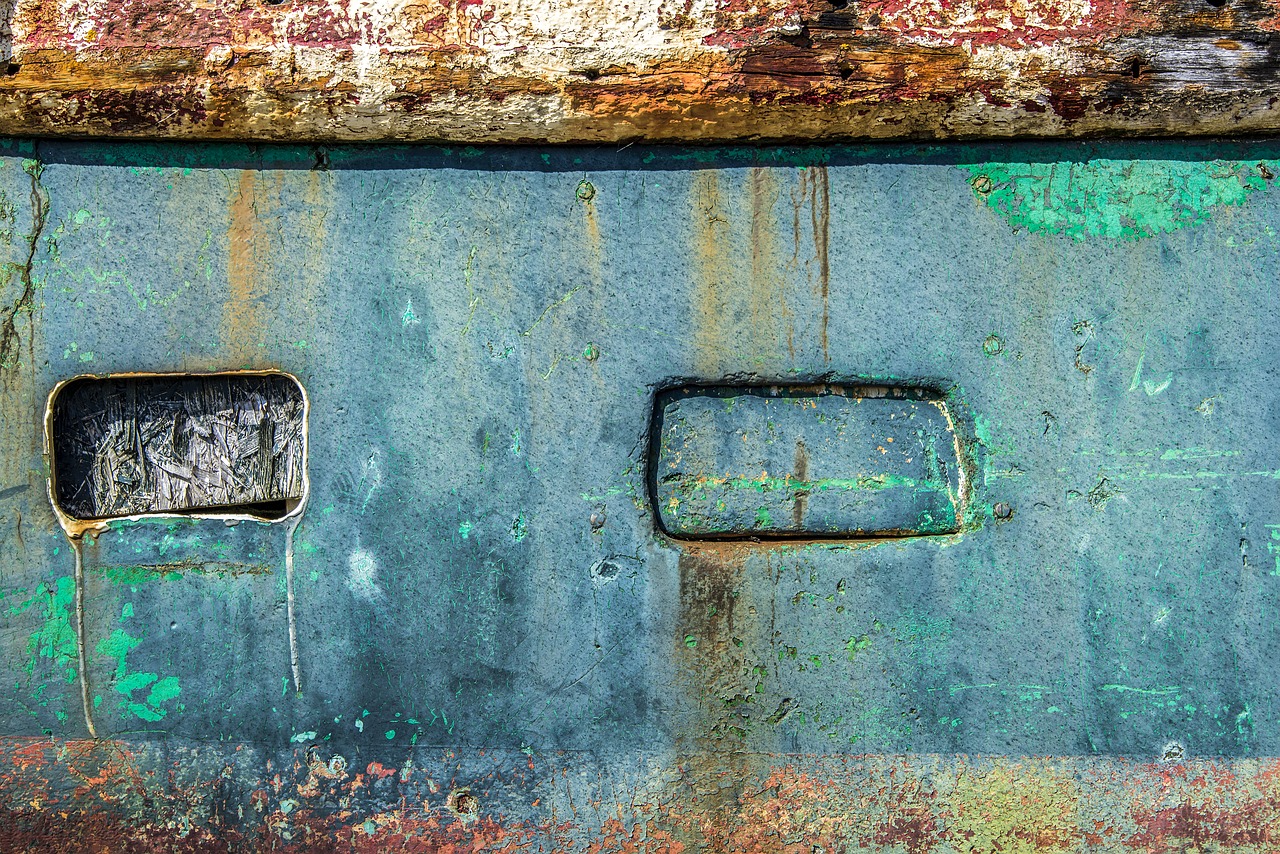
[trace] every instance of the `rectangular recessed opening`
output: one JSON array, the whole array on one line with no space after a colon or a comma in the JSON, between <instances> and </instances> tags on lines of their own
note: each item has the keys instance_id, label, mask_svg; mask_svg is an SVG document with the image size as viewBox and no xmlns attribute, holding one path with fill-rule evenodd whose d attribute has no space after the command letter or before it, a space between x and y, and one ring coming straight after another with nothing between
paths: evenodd
<instances>
[{"instance_id":1,"label":"rectangular recessed opening","mask_svg":"<svg viewBox=\"0 0 1280 854\"><path fill-rule=\"evenodd\" d=\"M273 371L200 375L131 375L75 378L57 387L51 395L46 426L50 459L51 495L57 509L71 519L84 521L150 515L240 516L271 520L288 516L306 496L306 399L300 384L293 377Z\"/></svg>"},{"instance_id":2,"label":"rectangular recessed opening","mask_svg":"<svg viewBox=\"0 0 1280 854\"><path fill-rule=\"evenodd\" d=\"M657 523L662 532L677 539L845 539L937 535L959 531L967 482L952 418L943 396L927 388L824 384L799 386L683 386L657 394L651 431L649 488Z\"/></svg>"}]
</instances>

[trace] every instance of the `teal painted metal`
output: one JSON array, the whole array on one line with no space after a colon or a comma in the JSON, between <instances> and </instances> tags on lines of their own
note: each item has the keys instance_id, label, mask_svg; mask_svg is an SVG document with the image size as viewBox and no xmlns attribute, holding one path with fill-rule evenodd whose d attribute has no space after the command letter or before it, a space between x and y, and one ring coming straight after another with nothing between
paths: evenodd
<instances>
[{"instance_id":1,"label":"teal painted metal","mask_svg":"<svg viewBox=\"0 0 1280 854\"><path fill-rule=\"evenodd\" d=\"M516 763L566 750L625 782L654 768L731 767L725 756L872 753L1163 757L1168 750L1239 760L1280 754L1275 613L1280 604L1277 299L1280 147L1270 143L737 150L599 149L299 149L10 142L0 163L0 248L6 260L0 516L0 600L4 621L0 731L9 736L83 737L72 550L49 509L40 444L46 396L57 382L80 373L281 369L298 377L310 398L310 495L298 526L169 519L121 524L84 545L85 643L90 708L100 735L140 743L254 744L267 752L316 749L383 757L434 748L506 750ZM936 388L954 414L973 477L958 534L879 541L689 547L660 533L646 491L648 432L657 391L682 384L828 383ZM293 601L284 566L293 549Z\"/></svg>"}]
</instances>

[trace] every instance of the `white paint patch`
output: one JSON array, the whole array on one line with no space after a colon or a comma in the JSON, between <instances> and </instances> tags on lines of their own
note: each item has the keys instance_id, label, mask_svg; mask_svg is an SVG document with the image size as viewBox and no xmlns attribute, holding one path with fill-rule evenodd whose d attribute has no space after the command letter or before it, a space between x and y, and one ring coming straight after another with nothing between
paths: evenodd
<instances>
[{"instance_id":1,"label":"white paint patch","mask_svg":"<svg viewBox=\"0 0 1280 854\"><path fill-rule=\"evenodd\" d=\"M347 586L352 593L368 601L381 596L382 592L377 585L377 563L372 554L365 549L359 548L350 554L348 563L349 567Z\"/></svg>"}]
</instances>

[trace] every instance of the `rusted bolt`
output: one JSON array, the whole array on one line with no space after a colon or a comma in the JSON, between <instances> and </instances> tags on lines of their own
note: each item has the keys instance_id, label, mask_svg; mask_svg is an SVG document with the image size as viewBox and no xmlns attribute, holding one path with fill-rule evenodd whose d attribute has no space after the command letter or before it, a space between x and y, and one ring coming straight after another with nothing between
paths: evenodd
<instances>
[{"instance_id":1,"label":"rusted bolt","mask_svg":"<svg viewBox=\"0 0 1280 854\"><path fill-rule=\"evenodd\" d=\"M594 187L591 183L584 179L577 185L576 192L577 198L582 201L590 201L594 198L596 191Z\"/></svg>"},{"instance_id":2,"label":"rusted bolt","mask_svg":"<svg viewBox=\"0 0 1280 854\"><path fill-rule=\"evenodd\" d=\"M990 334L983 342L983 351L986 356L991 357L997 356L1004 352L1004 343L1000 337L994 334Z\"/></svg>"},{"instance_id":3,"label":"rusted bolt","mask_svg":"<svg viewBox=\"0 0 1280 854\"><path fill-rule=\"evenodd\" d=\"M987 176L981 175L976 177L972 180L971 185L976 192L985 195L990 193L994 187L994 182Z\"/></svg>"},{"instance_id":4,"label":"rusted bolt","mask_svg":"<svg viewBox=\"0 0 1280 854\"><path fill-rule=\"evenodd\" d=\"M1174 763L1183 761L1186 756L1186 751L1184 746L1180 743L1176 741L1170 741L1163 746L1161 753L1161 761Z\"/></svg>"},{"instance_id":5,"label":"rusted bolt","mask_svg":"<svg viewBox=\"0 0 1280 854\"><path fill-rule=\"evenodd\" d=\"M603 509L592 513L589 520L592 532L598 532L603 528L606 522L606 515Z\"/></svg>"},{"instance_id":6,"label":"rusted bolt","mask_svg":"<svg viewBox=\"0 0 1280 854\"><path fill-rule=\"evenodd\" d=\"M1264 180L1270 180L1274 178L1275 174L1264 161L1260 161L1257 165L1257 168L1260 175Z\"/></svg>"},{"instance_id":7,"label":"rusted bolt","mask_svg":"<svg viewBox=\"0 0 1280 854\"><path fill-rule=\"evenodd\" d=\"M1001 502L994 505L993 512L995 518L1002 520L1007 520L1012 518L1014 514L1014 509L1007 503Z\"/></svg>"},{"instance_id":8,"label":"rusted bolt","mask_svg":"<svg viewBox=\"0 0 1280 854\"><path fill-rule=\"evenodd\" d=\"M450 793L447 800L447 807L463 819L470 819L476 817L479 813L480 805L478 799L466 788L454 790Z\"/></svg>"}]
</instances>

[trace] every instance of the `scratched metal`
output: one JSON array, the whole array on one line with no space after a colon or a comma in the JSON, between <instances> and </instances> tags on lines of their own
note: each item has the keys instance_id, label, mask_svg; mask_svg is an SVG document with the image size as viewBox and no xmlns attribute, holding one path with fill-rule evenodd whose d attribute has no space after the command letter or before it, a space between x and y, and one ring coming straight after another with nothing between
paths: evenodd
<instances>
[{"instance_id":1,"label":"scratched metal","mask_svg":"<svg viewBox=\"0 0 1280 854\"><path fill-rule=\"evenodd\" d=\"M1280 834L1276 608L1280 606L1278 254L1280 145L1272 143L805 149L333 149L325 170L303 149L8 142L0 165L0 614L1 849L92 850L88 838L144 850L685 850L924 851L1271 849ZM660 535L646 489L654 392L687 383L747 385L769 382L915 385L944 393L975 475L958 534L866 542L680 543ZM309 499L292 539L298 691L292 682L285 524L169 519L120 524L84 545L85 639L91 712L101 741L90 745L80 700L72 549L49 505L40 434L48 390L76 373L280 369L299 377L310 399Z\"/></svg>"}]
</instances>

